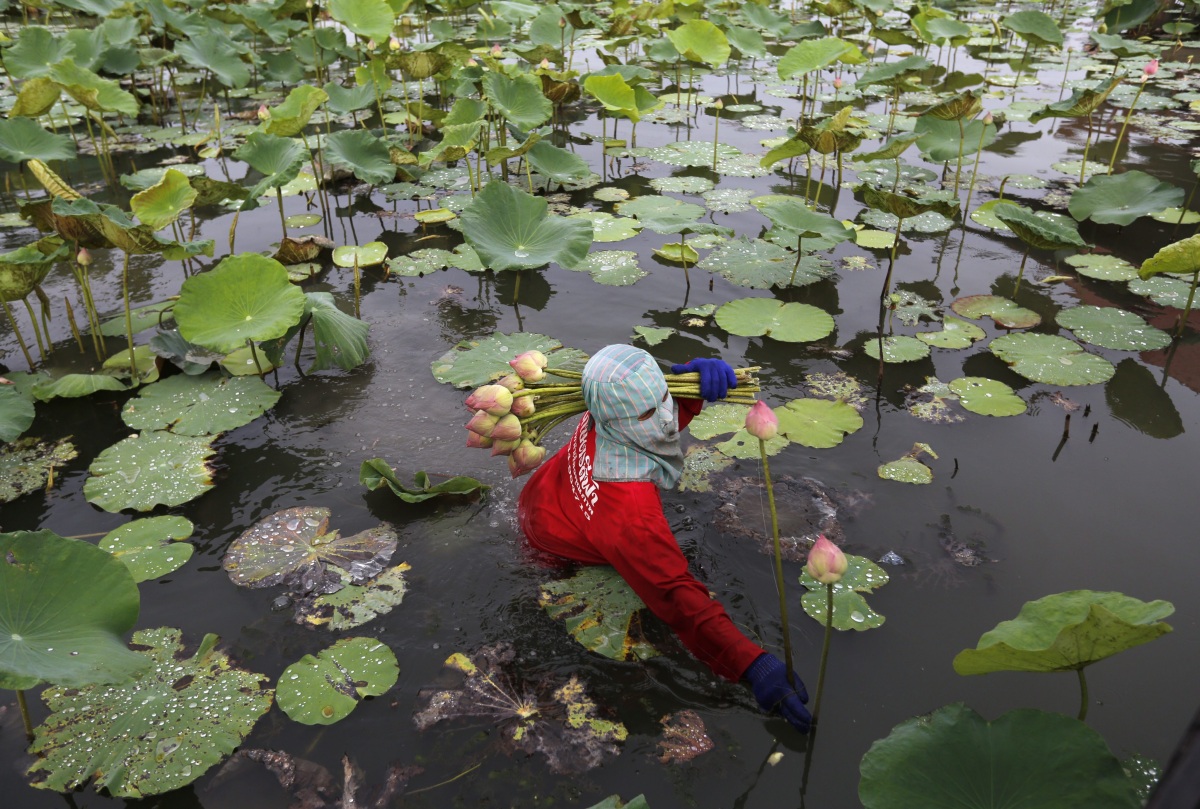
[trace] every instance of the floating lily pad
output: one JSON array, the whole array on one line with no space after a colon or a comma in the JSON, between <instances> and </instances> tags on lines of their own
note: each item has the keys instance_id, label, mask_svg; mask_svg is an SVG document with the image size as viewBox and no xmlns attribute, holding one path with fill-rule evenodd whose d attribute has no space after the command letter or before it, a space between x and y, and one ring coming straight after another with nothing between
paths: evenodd
<instances>
[{"instance_id":1,"label":"floating lily pad","mask_svg":"<svg viewBox=\"0 0 1200 809\"><path fill-rule=\"evenodd\" d=\"M1141 216L1148 216L1165 208L1182 204L1186 191L1137 170L1129 170L1118 174L1094 176L1072 194L1069 209L1072 216L1079 221L1090 219L1099 224L1129 225Z\"/></svg>"},{"instance_id":2,"label":"floating lily pad","mask_svg":"<svg viewBox=\"0 0 1200 809\"><path fill-rule=\"evenodd\" d=\"M847 569L840 580L833 584L833 628L840 630L865 630L880 627L886 619L870 607L862 594L871 592L889 582L889 576L882 568L866 558L847 554ZM807 590L802 597L802 605L806 613L824 626L827 618L827 595L828 587L810 576L806 569L800 576L800 582Z\"/></svg>"},{"instance_id":3,"label":"floating lily pad","mask_svg":"<svg viewBox=\"0 0 1200 809\"><path fill-rule=\"evenodd\" d=\"M564 349L561 343L551 337L534 333L497 333L481 340L464 340L431 364L431 370L436 380L462 389L478 387L513 372L507 361L528 350L537 350L547 355L551 366L571 370L581 370L587 356L575 349Z\"/></svg>"},{"instance_id":4,"label":"floating lily pad","mask_svg":"<svg viewBox=\"0 0 1200 809\"><path fill-rule=\"evenodd\" d=\"M1116 256L1092 253L1069 256L1065 259L1066 263L1076 268L1080 275L1100 280L1124 282L1132 280L1138 277L1136 268L1127 261Z\"/></svg>"},{"instance_id":5,"label":"floating lily pad","mask_svg":"<svg viewBox=\"0 0 1200 809\"><path fill-rule=\"evenodd\" d=\"M880 465L877 469L878 476L883 479L912 484L928 484L933 482L933 473L929 466L918 459L913 457L906 456L896 460Z\"/></svg>"},{"instance_id":6,"label":"floating lily pad","mask_svg":"<svg viewBox=\"0 0 1200 809\"><path fill-rule=\"evenodd\" d=\"M386 258L388 249L385 243L374 241L360 246L353 245L339 247L334 250L332 256L333 261L338 267L350 268L356 265L361 268L374 266L382 263Z\"/></svg>"},{"instance_id":7,"label":"floating lily pad","mask_svg":"<svg viewBox=\"0 0 1200 809\"><path fill-rule=\"evenodd\" d=\"M1191 295L1192 284L1176 278L1165 276L1156 276L1145 280L1135 279L1129 282L1128 287L1129 291L1136 295L1148 297L1155 303L1161 306L1167 306L1181 309L1185 308Z\"/></svg>"},{"instance_id":8,"label":"floating lily pad","mask_svg":"<svg viewBox=\"0 0 1200 809\"><path fill-rule=\"evenodd\" d=\"M885 363L899 363L915 361L927 358L930 353L929 345L914 337L908 336L885 336L882 341L882 358ZM877 337L869 337L864 344L864 352L869 356L877 360L881 358L880 341Z\"/></svg>"},{"instance_id":9,"label":"floating lily pad","mask_svg":"<svg viewBox=\"0 0 1200 809\"><path fill-rule=\"evenodd\" d=\"M1161 620L1174 613L1174 606L1166 601L1145 602L1121 593L1076 590L1048 596L1025 603L1015 619L1003 622L981 636L976 649L963 650L954 658L954 668L959 674L968 675L1004 671L1053 672L1079 670L1105 658L1155 639L1172 629Z\"/></svg>"},{"instance_id":10,"label":"floating lily pad","mask_svg":"<svg viewBox=\"0 0 1200 809\"><path fill-rule=\"evenodd\" d=\"M1200 212L1189 210L1185 210L1180 207L1170 207L1149 215L1153 219L1157 221L1173 225L1182 224L1195 224L1200 221Z\"/></svg>"},{"instance_id":11,"label":"floating lily pad","mask_svg":"<svg viewBox=\"0 0 1200 809\"><path fill-rule=\"evenodd\" d=\"M895 234L880 230L864 229L856 231L854 237L856 244L869 249L891 249L895 243L896 239Z\"/></svg>"},{"instance_id":12,"label":"floating lily pad","mask_svg":"<svg viewBox=\"0 0 1200 809\"><path fill-rule=\"evenodd\" d=\"M764 298L743 298L726 303L718 309L715 316L718 324L728 332L742 336L768 336L783 342L809 342L819 340L832 333L835 325L832 316L811 304L790 303Z\"/></svg>"},{"instance_id":13,"label":"floating lily pad","mask_svg":"<svg viewBox=\"0 0 1200 809\"><path fill-rule=\"evenodd\" d=\"M621 241L634 237L641 229L641 224L636 220L629 217L618 217L604 212L594 211L585 211L576 214L572 214L570 218L582 219L590 222L593 228L593 240L600 243Z\"/></svg>"},{"instance_id":14,"label":"floating lily pad","mask_svg":"<svg viewBox=\"0 0 1200 809\"><path fill-rule=\"evenodd\" d=\"M226 378L216 374L203 376L175 375L142 389L140 395L130 401L122 411L122 418L130 428L141 430L169 430L178 435L197 436L218 434L248 424L274 405L281 395L257 377L242 377Z\"/></svg>"},{"instance_id":15,"label":"floating lily pad","mask_svg":"<svg viewBox=\"0 0 1200 809\"><path fill-rule=\"evenodd\" d=\"M272 702L272 691L263 687L266 676L235 668L227 655L216 650L217 636L207 634L193 656L187 658L178 629L162 628L138 631L133 638L150 669L129 684L66 689L54 686L42 694L52 713L37 730L30 751L39 758L30 769L34 786L66 793L94 778L96 786L117 797L135 798L168 792L191 783L238 746Z\"/></svg>"},{"instance_id":16,"label":"floating lily pad","mask_svg":"<svg viewBox=\"0 0 1200 809\"><path fill-rule=\"evenodd\" d=\"M55 469L64 465L78 455L73 444L65 438L56 442L43 442L33 437L14 441L0 448L0 502L10 502L20 496L46 487L48 479L52 476Z\"/></svg>"},{"instance_id":17,"label":"floating lily pad","mask_svg":"<svg viewBox=\"0 0 1200 809\"><path fill-rule=\"evenodd\" d=\"M662 764L687 762L712 749L714 744L707 734L703 721L697 712L689 709L662 718L663 736L658 742L658 759Z\"/></svg>"},{"instance_id":18,"label":"floating lily pad","mask_svg":"<svg viewBox=\"0 0 1200 809\"><path fill-rule=\"evenodd\" d=\"M933 347L949 349L963 349L967 348L976 341L984 338L986 334L983 329L973 324L946 314L943 318L943 327L941 331L916 333L915 337Z\"/></svg>"},{"instance_id":19,"label":"floating lily pad","mask_svg":"<svg viewBox=\"0 0 1200 809\"><path fill-rule=\"evenodd\" d=\"M976 319L986 316L990 317L1002 328L1030 328L1039 324L1042 320L1037 313L1019 306L1010 299L992 295L975 295L957 299L951 305L952 310L966 318Z\"/></svg>"},{"instance_id":20,"label":"floating lily pad","mask_svg":"<svg viewBox=\"0 0 1200 809\"><path fill-rule=\"evenodd\" d=\"M721 188L702 193L702 196L709 210L720 213L732 213L748 211L752 208L750 200L754 193L753 189L741 188Z\"/></svg>"},{"instance_id":21,"label":"floating lily pad","mask_svg":"<svg viewBox=\"0 0 1200 809\"><path fill-rule=\"evenodd\" d=\"M735 462L733 458L726 456L714 448L695 445L688 449L685 455L683 471L679 485L680 491L687 491L706 492L711 490L709 479L713 474L730 466Z\"/></svg>"},{"instance_id":22,"label":"floating lily pad","mask_svg":"<svg viewBox=\"0 0 1200 809\"><path fill-rule=\"evenodd\" d=\"M650 186L660 193L703 194L712 190L714 186L712 181L703 177L680 176L678 177L671 177L655 178L650 181Z\"/></svg>"},{"instance_id":23,"label":"floating lily pad","mask_svg":"<svg viewBox=\"0 0 1200 809\"><path fill-rule=\"evenodd\" d=\"M567 629L578 642L590 651L615 660L645 659L659 654L649 643L633 636L640 633L633 625L635 615L646 606L615 569L602 565L585 567L571 578L541 584L539 602L551 618L563 621Z\"/></svg>"},{"instance_id":24,"label":"floating lily pad","mask_svg":"<svg viewBox=\"0 0 1200 809\"><path fill-rule=\"evenodd\" d=\"M635 326L634 331L635 335L651 347L657 345L678 332L672 328L659 328L643 326Z\"/></svg>"},{"instance_id":25,"label":"floating lily pad","mask_svg":"<svg viewBox=\"0 0 1200 809\"><path fill-rule=\"evenodd\" d=\"M932 377L926 377L926 384L907 393L906 398L906 407L917 418L934 423L951 423L964 421L964 417L951 409L949 402L957 398L947 385Z\"/></svg>"},{"instance_id":26,"label":"floating lily pad","mask_svg":"<svg viewBox=\"0 0 1200 809\"><path fill-rule=\"evenodd\" d=\"M1106 382L1115 372L1115 367L1104 358L1088 353L1076 343L1058 336L1028 333L1020 333L1002 336L993 341L989 347L993 354L1011 365L1014 371L1033 381L1062 385L1084 385Z\"/></svg>"},{"instance_id":27,"label":"floating lily pad","mask_svg":"<svg viewBox=\"0 0 1200 809\"><path fill-rule=\"evenodd\" d=\"M980 377L961 377L948 383L949 388L959 399L961 405L969 411L988 416L1009 416L1023 414L1027 409L1027 405L1009 386L997 381Z\"/></svg>"},{"instance_id":28,"label":"floating lily pad","mask_svg":"<svg viewBox=\"0 0 1200 809\"><path fill-rule=\"evenodd\" d=\"M297 623L319 626L327 626L330 630L338 631L357 627L377 617L388 613L402 602L407 589L404 573L412 568L406 562L384 570L361 585L352 584L348 573L341 571L344 586L336 592L321 594L303 600L297 604L295 619Z\"/></svg>"},{"instance_id":29,"label":"floating lily pad","mask_svg":"<svg viewBox=\"0 0 1200 809\"><path fill-rule=\"evenodd\" d=\"M287 667L279 677L276 696L280 708L293 720L308 725L325 725L332 724L348 716L363 698L383 695L396 683L400 670L395 655L388 646L373 638L355 637L340 640L315 656L309 654Z\"/></svg>"},{"instance_id":30,"label":"floating lily pad","mask_svg":"<svg viewBox=\"0 0 1200 809\"><path fill-rule=\"evenodd\" d=\"M641 224L656 232L665 234L676 233L693 227L704 212L703 207L674 198L660 195L645 195L616 205L618 212L623 216L636 217Z\"/></svg>"},{"instance_id":31,"label":"floating lily pad","mask_svg":"<svg viewBox=\"0 0 1200 809\"><path fill-rule=\"evenodd\" d=\"M194 550L190 543L181 541L187 539L193 533L194 525L185 518L177 516L160 516L135 520L109 532L98 543L100 548L107 551L124 563L137 582L158 578L179 568L191 558Z\"/></svg>"},{"instance_id":32,"label":"floating lily pad","mask_svg":"<svg viewBox=\"0 0 1200 809\"><path fill-rule=\"evenodd\" d=\"M464 476L451 477L435 485L424 471L418 471L414 477L414 486L410 487L403 484L388 464L380 458L365 460L360 469L360 482L373 491L385 485L398 497L406 502L416 503L440 496L462 496L485 492L491 488L472 478Z\"/></svg>"},{"instance_id":33,"label":"floating lily pad","mask_svg":"<svg viewBox=\"0 0 1200 809\"><path fill-rule=\"evenodd\" d=\"M596 283L609 286L629 286L648 274L638 264L636 251L603 250L590 252L585 259L569 269L581 272L588 272Z\"/></svg>"},{"instance_id":34,"label":"floating lily pad","mask_svg":"<svg viewBox=\"0 0 1200 809\"><path fill-rule=\"evenodd\" d=\"M1001 806L1026 809L1045 805L1073 809L1133 809L1141 804L1131 781L1101 735L1082 722L1063 715L1031 709L1012 711L989 723L964 704L955 704L901 723L868 750L860 765L859 797L866 809L902 809L918 805L927 809L961 809L968 794L980 806Z\"/></svg>"},{"instance_id":35,"label":"floating lily pad","mask_svg":"<svg viewBox=\"0 0 1200 809\"><path fill-rule=\"evenodd\" d=\"M754 289L766 289L775 286L787 286L795 268L794 286L802 286L832 277L833 273L827 262L816 256L804 256L797 268L796 254L776 244L760 239L752 240L741 238L729 242L719 247L699 263L699 268L720 274L732 283Z\"/></svg>"},{"instance_id":36,"label":"floating lily pad","mask_svg":"<svg viewBox=\"0 0 1200 809\"><path fill-rule=\"evenodd\" d=\"M315 507L298 507L274 513L248 529L232 543L225 555L223 566L235 584L252 588L260 588L284 583L300 594L335 592L345 585L336 567L349 574L351 583L360 584L381 572L396 549L397 537L391 526L381 525L349 537L341 537L337 531L327 533L330 509Z\"/></svg>"},{"instance_id":37,"label":"floating lily pad","mask_svg":"<svg viewBox=\"0 0 1200 809\"><path fill-rule=\"evenodd\" d=\"M779 421L779 433L791 441L811 448L829 448L839 445L846 436L855 432L863 426L863 418L854 407L846 402L812 398L790 400L783 407L773 409Z\"/></svg>"},{"instance_id":38,"label":"floating lily pad","mask_svg":"<svg viewBox=\"0 0 1200 809\"><path fill-rule=\"evenodd\" d=\"M1130 312L1112 307L1078 306L1062 310L1055 316L1059 325L1073 331L1078 338L1091 344L1113 349L1135 351L1147 351L1165 347L1170 344L1171 337L1164 331L1149 325L1140 317Z\"/></svg>"},{"instance_id":39,"label":"floating lily pad","mask_svg":"<svg viewBox=\"0 0 1200 809\"><path fill-rule=\"evenodd\" d=\"M195 438L157 431L133 435L102 451L89 468L91 475L85 483L83 491L88 502L112 513L126 509L148 511L159 505L176 506L200 496L213 485L212 472L206 460L215 454L211 437Z\"/></svg>"}]
</instances>

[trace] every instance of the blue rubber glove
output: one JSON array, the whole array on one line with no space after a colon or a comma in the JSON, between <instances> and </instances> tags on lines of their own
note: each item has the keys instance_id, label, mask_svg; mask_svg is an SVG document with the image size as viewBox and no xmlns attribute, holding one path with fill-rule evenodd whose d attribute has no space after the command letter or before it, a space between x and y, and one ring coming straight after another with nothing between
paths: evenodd
<instances>
[{"instance_id":1,"label":"blue rubber glove","mask_svg":"<svg viewBox=\"0 0 1200 809\"><path fill-rule=\"evenodd\" d=\"M749 683L760 706L766 712L780 715L802 733L808 733L813 717L804 705L809 700L806 688L798 676L793 674L791 685L787 680L786 666L780 659L764 651L747 669L742 678Z\"/></svg>"},{"instance_id":2,"label":"blue rubber glove","mask_svg":"<svg viewBox=\"0 0 1200 809\"><path fill-rule=\"evenodd\" d=\"M671 373L676 374L698 372L700 379L700 389L701 395L707 402L713 402L725 397L729 389L737 387L737 379L733 368L726 362L720 359L711 359L699 358L684 364L671 365Z\"/></svg>"}]
</instances>

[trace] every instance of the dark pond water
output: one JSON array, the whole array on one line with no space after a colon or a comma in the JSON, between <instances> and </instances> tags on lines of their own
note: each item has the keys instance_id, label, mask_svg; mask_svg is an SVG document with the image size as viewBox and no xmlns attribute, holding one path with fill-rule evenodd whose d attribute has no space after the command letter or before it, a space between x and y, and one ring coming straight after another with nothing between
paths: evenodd
<instances>
[{"instance_id":1,"label":"dark pond water","mask_svg":"<svg viewBox=\"0 0 1200 809\"><path fill-rule=\"evenodd\" d=\"M963 700L989 719L1023 706L1075 714L1078 697L1075 677L1023 674L960 678L951 659L1028 600L1071 589L1111 590L1175 603L1174 634L1091 667L1091 724L1120 758L1139 753L1165 762L1194 710L1199 673L1195 486L1200 380L1195 320L1175 355L1090 349L1119 365L1107 384L1066 388L1025 381L988 352L986 339L965 352L935 350L930 360L886 367L879 398L872 396L877 364L862 354L862 340L876 328L885 255L842 244L832 256L868 255L873 266L804 288L754 293L703 272L657 263L651 250L670 240L647 232L610 248L635 250L647 276L631 287L607 287L556 266L523 273L516 303L513 276L444 271L418 279L365 274L361 315L370 325L371 359L356 371L300 377L289 365L268 379L284 396L265 417L219 438L215 489L174 511L195 522L196 557L177 573L143 584L140 627L176 626L192 644L211 631L243 666L276 678L286 665L333 642L330 633L301 628L272 606L276 591L235 588L219 566L226 548L246 527L276 510L301 505L329 507L333 526L348 534L388 521L401 535L395 558L413 565L403 606L354 633L375 636L396 651L401 669L398 685L331 728L304 728L274 710L261 720L246 745L286 750L339 772L346 753L376 782L392 761L424 767L410 787L432 786L474 768L454 783L411 797L403 805L586 807L613 793L646 795L651 806L797 806L806 741L781 721L762 717L745 688L720 682L652 623L667 653L645 664L607 662L582 650L537 605L537 585L555 574L528 561L512 519L522 480L510 480L503 464L462 446L463 393L432 380L429 363L462 339L519 331L543 333L587 352L630 339L634 325L671 326L680 331L651 351L669 362L718 355L736 365L760 365L766 398L773 404L804 394L806 374L845 371L866 384L865 426L832 450L792 447L772 461L773 475L816 478L831 490L863 492L870 502L844 521L847 551L877 559L891 550L908 560L870 601L888 620L879 630L836 634L807 797L809 806L857 807L858 762L870 745L906 718ZM578 674L631 731L619 757L581 776L555 776L540 758L512 758L492 751L488 725L443 723L421 734L411 720L418 691L437 682L446 656L500 641L512 643L530 680ZM781 635L769 560L745 537L714 527L722 493L665 493L667 515L695 569L747 633L776 650ZM38 529L94 537L129 520L88 505L81 492L91 458L130 432L119 419L121 397L102 395L40 405L31 436L73 435L81 451L49 493L28 495L3 507L3 530ZM910 234L896 266L898 284L942 305L966 294L1010 294L1022 251L1018 241L969 222L944 234ZM680 308L771 294L820 306L835 315L837 332L816 345L783 343L682 324ZM966 373L1003 380L1031 405L1025 415L933 425L904 410L903 387ZM1010 123L981 160L982 175L1033 174L1062 189L1067 178L1050 164L1079 156L1085 131L1073 122ZM453 247L459 234L388 213L410 211L362 191L340 194L332 238L341 245L382 239L394 257L420 247ZM1046 286L1028 280L1056 273L1049 254L1034 252L1017 301L1043 315L1042 333L1059 333L1050 315L1080 302L1129 307L1168 328L1176 315L1111 284L1080 277ZM409 505L358 485L360 462L382 456L406 479L416 472L475 475L494 487L482 503ZM289 800L264 770L213 783L212 772L187 789L145 802L163 807L284 808ZM61 807L63 797L26 787L19 715L12 704L0 707L0 790L5 807ZM688 707L702 715L717 750L679 768L660 765L654 756L660 717ZM1188 139L1151 137L1133 126L1125 164L1190 189ZM1085 237L1135 264L1188 231L1143 218L1130 227L1083 225ZM803 191L778 175L748 181L649 162L635 174L628 159L611 163L609 184L647 194L649 178L689 173L760 193ZM822 629L799 610L798 563L786 563L797 667L814 688ZM904 455L918 441L936 449L931 486L881 481L875 467ZM175 293L183 279L180 266L136 259L133 301L146 303ZM752 76L705 76L703 92L759 103L789 119L798 104L755 90ZM268 206L239 222L237 251L269 251L278 231L277 211ZM972 567L956 566L937 542L942 514L991 561ZM712 136L706 113L693 128L642 123L638 146ZM101 311L119 307L119 268L100 250L94 274ZM307 288L333 291L345 310L353 307L350 271L331 268ZM721 141L761 155L764 133L722 121ZM201 232L225 253L231 213L203 210ZM1093 159L1106 161L1124 109L1103 113ZM88 367L56 317L57 365ZM754 237L767 222L750 211L712 219ZM1042 87L1020 89L1021 99L1055 100L1061 73L1045 69ZM739 516L749 526L761 524L767 501L742 493ZM12 371L25 368L9 328L2 326L0 358ZM864 207L843 187L832 213L853 219ZM1074 404L1069 437L1061 447L1065 412L1051 397L1059 391ZM88 790L67 801L78 808L116 805ZM0 239L9 250L30 240L28 230L4 230ZM63 273L47 285L56 302L72 288ZM758 463L743 462L725 478L758 475ZM1008 189L1015 198L1036 203L1046 192ZM595 119L573 123L571 132L599 132ZM611 210L584 191L571 202ZM288 214L306 211L303 197L290 197ZM596 146L578 148L597 167ZM139 168L168 154L137 156Z\"/></svg>"}]
</instances>

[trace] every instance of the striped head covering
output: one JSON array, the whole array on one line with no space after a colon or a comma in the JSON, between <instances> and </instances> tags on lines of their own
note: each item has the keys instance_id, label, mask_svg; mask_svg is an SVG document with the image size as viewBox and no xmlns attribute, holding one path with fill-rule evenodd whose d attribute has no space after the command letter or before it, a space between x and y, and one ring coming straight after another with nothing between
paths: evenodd
<instances>
[{"instance_id":1,"label":"striped head covering","mask_svg":"<svg viewBox=\"0 0 1200 809\"><path fill-rule=\"evenodd\" d=\"M611 345L602 349L589 359L582 372L582 391L584 401L596 430L596 451L593 466L593 480L610 482L651 481L663 488L673 489L682 474L683 456L680 446L674 400L668 393L665 377L652 357L646 351L627 345ZM640 422L638 417L652 410L654 415Z\"/></svg>"}]
</instances>

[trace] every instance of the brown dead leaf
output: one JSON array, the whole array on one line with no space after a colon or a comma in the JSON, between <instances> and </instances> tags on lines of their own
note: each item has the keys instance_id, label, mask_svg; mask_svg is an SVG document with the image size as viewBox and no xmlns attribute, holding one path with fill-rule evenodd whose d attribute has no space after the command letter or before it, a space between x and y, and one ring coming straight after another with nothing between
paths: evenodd
<instances>
[{"instance_id":1,"label":"brown dead leaf","mask_svg":"<svg viewBox=\"0 0 1200 809\"><path fill-rule=\"evenodd\" d=\"M707 734L702 718L694 710L685 710L663 717L661 721L663 725L663 738L658 741L659 761L665 764L686 762L712 749L714 744Z\"/></svg>"}]
</instances>

